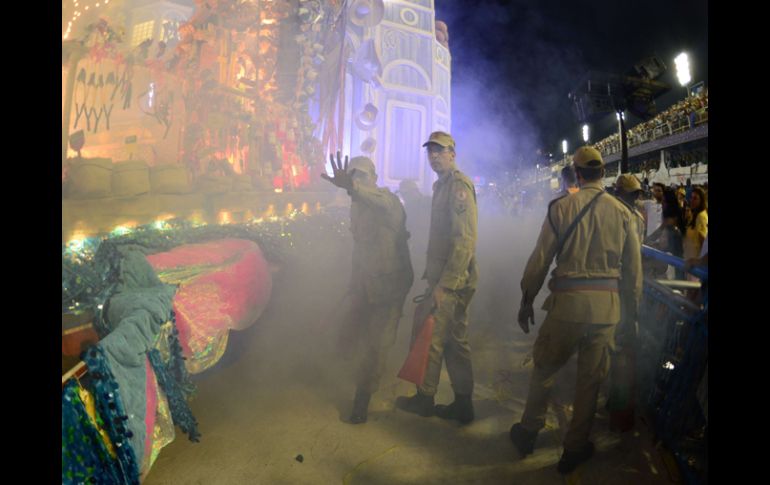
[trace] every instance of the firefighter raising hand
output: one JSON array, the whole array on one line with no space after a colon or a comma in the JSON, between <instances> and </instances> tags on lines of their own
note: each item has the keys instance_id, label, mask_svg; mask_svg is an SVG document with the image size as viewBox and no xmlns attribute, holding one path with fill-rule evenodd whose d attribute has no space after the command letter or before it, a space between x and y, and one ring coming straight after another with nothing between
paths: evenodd
<instances>
[{"instance_id":1,"label":"firefighter raising hand","mask_svg":"<svg viewBox=\"0 0 770 485\"><path fill-rule=\"evenodd\" d=\"M345 189L351 189L353 185L352 183L353 179L351 174L347 171L349 162L347 154L345 157L344 165L341 159L341 155L339 151L336 152L336 162L333 154L329 155L334 177L329 177L326 173L321 174L321 177L327 180L336 186Z\"/></svg>"}]
</instances>

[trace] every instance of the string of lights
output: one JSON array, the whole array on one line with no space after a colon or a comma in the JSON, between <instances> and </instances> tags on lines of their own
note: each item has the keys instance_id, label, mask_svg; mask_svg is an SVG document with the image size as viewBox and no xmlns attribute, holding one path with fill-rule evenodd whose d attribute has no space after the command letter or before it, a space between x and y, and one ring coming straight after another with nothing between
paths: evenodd
<instances>
[{"instance_id":1,"label":"string of lights","mask_svg":"<svg viewBox=\"0 0 770 485\"><path fill-rule=\"evenodd\" d=\"M85 5L81 7L80 2L84 0L72 0L74 9L72 15L72 16L68 22L67 27L64 34L62 38L65 40L69 38L70 34L72 33L72 29L74 25L77 21L82 16L83 12L87 12L91 9L91 5ZM93 8L99 8L103 5L108 5L111 0L102 0L93 4Z\"/></svg>"},{"instance_id":2,"label":"string of lights","mask_svg":"<svg viewBox=\"0 0 770 485\"><path fill-rule=\"evenodd\" d=\"M289 261L312 247L319 247L321 241L329 238L343 242L347 237L348 208L328 209L321 213L306 215L298 209L284 216L271 216L256 218L248 222L236 224L207 224L178 219L165 220L132 228L120 225L110 233L91 236L79 236L62 245L62 313L86 311L96 311L98 306L104 304L103 296L107 282L105 266L115 266L111 260L118 252L105 250L112 246L123 244L135 244L146 248L149 253L166 251L183 244L192 244L221 239L233 238L251 240L258 244L267 260L278 264Z\"/></svg>"}]
</instances>

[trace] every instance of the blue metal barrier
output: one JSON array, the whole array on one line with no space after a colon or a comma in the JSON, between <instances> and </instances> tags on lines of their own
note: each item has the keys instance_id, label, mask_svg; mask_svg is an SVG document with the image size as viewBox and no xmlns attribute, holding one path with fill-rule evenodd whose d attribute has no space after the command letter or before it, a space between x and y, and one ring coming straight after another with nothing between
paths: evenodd
<instances>
[{"instance_id":1,"label":"blue metal barrier","mask_svg":"<svg viewBox=\"0 0 770 485\"><path fill-rule=\"evenodd\" d=\"M705 438L707 431L707 417L699 400L698 389L702 382L708 359L708 306L705 297L696 302L650 278L645 278L643 298L639 314L640 344L639 375L642 398L652 419L655 435L675 457L686 484L707 484L707 464L705 460ZM685 270L683 260L643 245L643 255ZM701 279L702 283L708 283L708 270L704 267L697 267L687 270Z\"/></svg>"},{"instance_id":2,"label":"blue metal barrier","mask_svg":"<svg viewBox=\"0 0 770 485\"><path fill-rule=\"evenodd\" d=\"M674 256L670 254L651 247L646 245L642 245L642 255L646 257L650 257L675 267L675 268L684 270L703 280L708 280L708 268L704 266L697 266L689 269L685 268L684 260L680 257Z\"/></svg>"}]
</instances>

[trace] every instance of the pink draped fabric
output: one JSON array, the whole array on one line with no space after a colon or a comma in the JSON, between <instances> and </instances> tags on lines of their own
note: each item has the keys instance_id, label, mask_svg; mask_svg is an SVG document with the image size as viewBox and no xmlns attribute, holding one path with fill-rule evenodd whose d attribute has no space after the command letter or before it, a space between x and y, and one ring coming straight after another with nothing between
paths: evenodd
<instances>
[{"instance_id":1,"label":"pink draped fabric","mask_svg":"<svg viewBox=\"0 0 770 485\"><path fill-rule=\"evenodd\" d=\"M264 309L271 294L272 284L269 268L259 248L253 241L234 239L225 239L205 243L184 245L166 252L148 256L148 260L163 281L180 285L174 299L174 308L180 343L190 372L197 373L214 364L223 354L229 329L244 329L254 323Z\"/></svg>"}]
</instances>

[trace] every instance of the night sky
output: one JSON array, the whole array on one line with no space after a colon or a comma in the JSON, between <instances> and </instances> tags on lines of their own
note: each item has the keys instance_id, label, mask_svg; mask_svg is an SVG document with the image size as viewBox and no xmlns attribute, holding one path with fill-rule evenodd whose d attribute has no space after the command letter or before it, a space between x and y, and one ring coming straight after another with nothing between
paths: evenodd
<instances>
[{"instance_id":1,"label":"night sky","mask_svg":"<svg viewBox=\"0 0 770 485\"><path fill-rule=\"evenodd\" d=\"M571 152L581 141L579 127L567 95L589 69L621 73L627 71L640 60L656 55L669 69L659 80L671 85L671 90L656 102L659 111L685 96L685 92L676 79L674 57L683 50L689 54L693 83L708 80L708 2L693 0L675 1L541 0L435 0L436 19L448 23L450 49L452 54L453 97L452 130L458 141L458 157L465 139L474 147L472 156L483 157L483 152L493 151L491 164L535 163L535 150L541 148L561 157L561 140L567 138ZM609 114L606 121L592 125L591 142L609 134L601 132L613 129L614 114ZM501 150L489 149L501 135L504 139ZM495 126L505 130L490 135ZM629 116L631 125L639 121Z\"/></svg>"}]
</instances>

